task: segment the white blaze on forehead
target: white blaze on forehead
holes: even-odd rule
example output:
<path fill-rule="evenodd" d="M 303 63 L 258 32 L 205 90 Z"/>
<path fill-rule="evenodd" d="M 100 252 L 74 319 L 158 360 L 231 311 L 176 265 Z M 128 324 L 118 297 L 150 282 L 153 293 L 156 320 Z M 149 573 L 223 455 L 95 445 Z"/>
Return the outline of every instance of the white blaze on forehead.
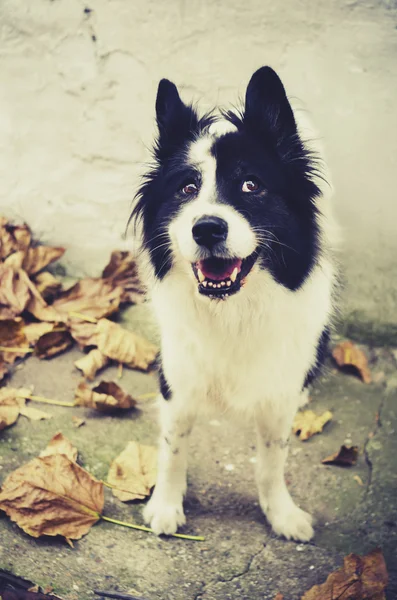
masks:
<path fill-rule="evenodd" d="M 204 215 L 216 216 L 225 220 L 228 226 L 228 237 L 225 245 L 225 249 L 231 257 L 245 258 L 255 250 L 257 243 L 255 235 L 247 220 L 232 206 L 228 205 L 224 198 L 222 203 L 218 202 L 218 196 L 216 180 L 217 161 L 212 149 L 217 139 L 226 133 L 237 130 L 233 125 L 219 121 L 213 124 L 210 129 L 214 127 L 211 131 L 207 132 L 190 144 L 187 157 L 190 164 L 199 171 L 201 178 L 199 190 L 196 198 L 181 206 L 181 210 L 177 216 L 172 222 L 169 229 L 175 252 L 182 255 L 184 259 L 194 262 L 198 260 L 200 256 L 199 248 L 192 236 L 192 228 L 195 222 Z"/>

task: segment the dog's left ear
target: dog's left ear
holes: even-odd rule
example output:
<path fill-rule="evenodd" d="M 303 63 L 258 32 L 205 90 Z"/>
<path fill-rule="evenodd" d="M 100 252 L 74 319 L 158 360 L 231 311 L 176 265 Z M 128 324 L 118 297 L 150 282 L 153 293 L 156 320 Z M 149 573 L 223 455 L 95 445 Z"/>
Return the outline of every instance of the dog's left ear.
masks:
<path fill-rule="evenodd" d="M 255 130 L 263 130 L 272 134 L 278 139 L 292 136 L 297 133 L 297 129 L 292 109 L 286 95 L 284 87 L 280 79 L 273 69 L 267 66 L 261 68 L 254 73 L 248 85 L 246 93 L 244 122 Z"/>

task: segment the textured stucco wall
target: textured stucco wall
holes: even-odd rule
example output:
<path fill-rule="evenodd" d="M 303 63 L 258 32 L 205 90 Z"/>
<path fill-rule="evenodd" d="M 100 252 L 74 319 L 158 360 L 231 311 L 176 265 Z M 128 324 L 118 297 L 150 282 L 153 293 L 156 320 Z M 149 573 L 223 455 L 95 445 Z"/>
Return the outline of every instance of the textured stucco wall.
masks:
<path fill-rule="evenodd" d="M 137 164 L 149 157 L 146 150 L 153 135 L 153 107 L 157 81 L 164 75 L 181 85 L 183 98 L 201 100 L 204 109 L 215 103 L 235 102 L 255 68 L 268 63 L 279 71 L 290 95 L 304 101 L 325 141 L 337 191 L 336 210 L 345 232 L 344 263 L 348 285 L 345 295 L 347 312 L 360 320 L 397 325 L 396 305 L 397 291 L 397 214 L 396 191 L 397 143 L 397 13 L 394 2 L 271 0 L 86 0 L 0 0 L 0 213 L 25 219 L 43 241 L 64 244 L 69 248 L 65 264 L 74 273 L 98 272 L 111 249 L 128 244 L 122 238 L 137 180 Z"/>

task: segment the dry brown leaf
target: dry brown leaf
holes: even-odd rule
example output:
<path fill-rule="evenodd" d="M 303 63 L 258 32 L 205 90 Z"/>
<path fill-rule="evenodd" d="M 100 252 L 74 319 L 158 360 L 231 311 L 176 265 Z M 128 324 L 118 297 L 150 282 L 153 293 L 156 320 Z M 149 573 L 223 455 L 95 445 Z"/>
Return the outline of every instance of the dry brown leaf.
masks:
<path fill-rule="evenodd" d="M 41 359 L 47 359 L 59 354 L 70 348 L 74 344 L 73 339 L 70 334 L 62 324 L 55 324 L 52 331 L 46 333 L 37 340 L 34 351 L 35 356 Z"/>
<path fill-rule="evenodd" d="M 112 463 L 108 474 L 107 481 L 112 487 L 113 494 L 122 501 L 125 502 L 137 499 L 142 499 L 150 494 L 151 490 L 156 483 L 157 465 L 157 451 L 155 447 L 143 445 L 136 442 L 128 442 L 127 446 L 117 458 Z"/>
<path fill-rule="evenodd" d="M 88 346 L 97 346 L 97 324 L 86 321 L 83 321 L 80 319 L 73 316 L 69 318 L 68 325 L 70 332 L 72 336 L 78 344 L 81 349 L 82 349 Z"/>
<path fill-rule="evenodd" d="M 34 282 L 38 291 L 42 296 L 45 300 L 52 299 L 62 288 L 62 282 L 60 281 L 49 272 L 45 270 L 44 272 L 37 274 L 34 279 Z"/>
<path fill-rule="evenodd" d="M 26 307 L 30 299 L 30 292 L 29 287 L 24 276 L 23 271 L 17 270 L 0 263 L 0 320 L 13 319 L 22 313 Z"/>
<path fill-rule="evenodd" d="M 336 346 L 333 350 L 332 355 L 337 364 L 341 368 L 346 367 L 353 368 L 359 375 L 363 382 L 367 384 L 371 382 L 371 374 L 368 365 L 367 358 L 362 350 L 361 350 L 350 341 L 346 341 Z"/>
<path fill-rule="evenodd" d="M 31 234 L 30 230 L 26 224 L 22 225 L 11 225 L 6 218 L 0 216 L 0 260 L 4 260 L 11 254 L 14 252 L 27 249 L 30 245 L 31 241 Z"/>
<path fill-rule="evenodd" d="M 29 406 L 24 405 L 20 407 L 20 415 L 24 416 L 29 419 L 35 421 L 50 419 L 52 418 L 52 415 L 41 410 L 30 406 Z"/>
<path fill-rule="evenodd" d="M 277 593 L 274 599 L 275 600 L 284 600 L 284 596 L 280 593 Z"/>
<path fill-rule="evenodd" d="M 325 424 L 331 420 L 333 416 L 330 411 L 326 411 L 321 415 L 317 415 L 311 410 L 307 410 L 302 412 L 298 412 L 295 417 L 293 425 L 293 433 L 297 434 L 300 440 L 305 441 L 317 433 L 321 433 Z"/>
<path fill-rule="evenodd" d="M 40 323 L 31 323 L 23 325 L 23 333 L 27 340 L 28 344 L 33 345 L 45 334 L 51 331 L 54 327 L 53 323 L 42 322 Z"/>
<path fill-rule="evenodd" d="M 119 286 L 115 288 L 112 284 L 101 279 L 93 279 L 87 278 L 79 281 L 71 288 L 61 293 L 52 305 L 47 305 L 35 287 L 36 293 L 27 306 L 27 310 L 33 314 L 38 320 L 45 321 L 50 321 L 67 322 L 70 317 L 70 313 L 77 312 L 87 317 L 97 319 L 111 314 L 118 310 L 121 300 L 122 290 Z"/>
<path fill-rule="evenodd" d="M 13 319 L 0 321 L 0 347 L 10 347 L 11 351 L 3 350 L 0 351 L 0 360 L 12 365 L 16 359 L 27 356 L 29 354 L 25 351 L 29 349 L 29 342 L 25 334 L 24 322 L 19 318 Z"/>
<path fill-rule="evenodd" d="M 385 600 L 385 591 L 388 581 L 388 575 L 386 566 L 381 549 L 376 549 L 364 556 L 360 556 L 355 554 L 350 554 L 344 558 L 344 566 L 330 574 L 324 584 L 316 585 L 303 595 L 300 600 Z"/>
<path fill-rule="evenodd" d="M 78 386 L 75 393 L 75 399 L 76 405 L 96 409 L 103 412 L 113 412 L 119 410 L 128 410 L 136 406 L 136 401 L 131 396 L 127 394 L 116 384 L 112 382 L 101 381 L 97 386 L 92 389 L 83 381 Z"/>
<path fill-rule="evenodd" d="M 110 261 L 103 271 L 102 275 L 103 279 L 110 282 L 115 286 L 120 286 L 123 291 L 121 299 L 122 302 L 139 303 L 143 302 L 144 298 L 144 290 L 142 284 L 139 279 L 137 265 L 131 253 L 126 251 L 114 251 L 111 255 Z"/>
<path fill-rule="evenodd" d="M 56 454 L 62 454 L 66 456 L 73 462 L 77 462 L 78 450 L 72 444 L 69 439 L 64 436 L 61 432 L 57 432 L 52 438 L 48 444 L 45 450 L 40 453 L 40 457 L 48 456 Z"/>
<path fill-rule="evenodd" d="M 20 404 L 16 398 L 14 389 L 5 387 L 0 389 L 0 431 L 16 422 L 19 416 L 20 408 Z"/>
<path fill-rule="evenodd" d="M 54 247 L 39 245 L 38 246 L 32 247 L 27 250 L 23 259 L 22 268 L 30 275 L 35 275 L 41 271 L 50 264 L 62 257 L 65 251 L 65 248 L 59 247 Z"/>
<path fill-rule="evenodd" d="M 98 322 L 97 329 L 97 344 L 99 349 L 103 354 L 116 361 L 124 364 L 132 368 L 147 370 L 156 358 L 158 348 L 145 339 L 141 337 L 113 322 L 106 319 L 102 319 Z"/>
<path fill-rule="evenodd" d="M 36 537 L 43 535 L 60 535 L 72 539 L 80 539 L 99 519 L 103 509 L 104 501 L 103 484 L 78 465 L 62 454 L 56 454 L 49 456 L 36 458 L 10 474 L 4 482 L 0 496 L 0 508 L 29 535 Z"/>
<path fill-rule="evenodd" d="M 19 416 L 19 409 L 18 405 L 14 404 L 15 405 L 10 405 L 0 404 L 0 431 L 13 424 L 16 422 Z"/>
<path fill-rule="evenodd" d="M 72 416 L 72 422 L 75 427 L 78 428 L 84 425 L 85 424 L 85 420 L 81 418 L 76 416 Z"/>
<path fill-rule="evenodd" d="M 97 372 L 105 367 L 110 362 L 109 358 L 102 354 L 100 350 L 97 349 L 93 349 L 86 355 L 74 362 L 74 364 L 78 369 L 82 371 L 85 377 L 90 380 L 94 379 Z"/>
<path fill-rule="evenodd" d="M 350 466 L 355 465 L 358 459 L 359 451 L 358 446 L 348 446 L 342 445 L 339 450 L 335 453 L 323 459 L 322 462 L 324 464 L 330 464 L 340 466 Z"/>
<path fill-rule="evenodd" d="M 120 303 L 122 292 L 121 288 L 116 288 L 110 283 L 106 282 L 101 279 L 93 279 L 87 278 L 79 281 L 71 288 L 60 295 L 52 306 L 56 310 L 67 315 L 71 312 L 77 312 L 86 316 L 98 319 L 109 315 L 118 310 Z"/>

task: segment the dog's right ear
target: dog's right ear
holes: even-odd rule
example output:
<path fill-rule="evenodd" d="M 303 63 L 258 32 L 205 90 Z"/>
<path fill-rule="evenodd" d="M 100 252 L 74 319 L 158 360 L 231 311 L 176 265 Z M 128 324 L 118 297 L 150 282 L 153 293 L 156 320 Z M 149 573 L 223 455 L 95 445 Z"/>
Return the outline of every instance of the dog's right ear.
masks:
<path fill-rule="evenodd" d="M 197 127 L 198 121 L 197 115 L 193 109 L 182 102 L 175 84 L 166 79 L 162 79 L 159 84 L 156 101 L 156 116 L 159 133 L 157 155 L 160 159 L 169 156 L 179 148 L 186 141 L 193 138 L 193 134 Z"/>

